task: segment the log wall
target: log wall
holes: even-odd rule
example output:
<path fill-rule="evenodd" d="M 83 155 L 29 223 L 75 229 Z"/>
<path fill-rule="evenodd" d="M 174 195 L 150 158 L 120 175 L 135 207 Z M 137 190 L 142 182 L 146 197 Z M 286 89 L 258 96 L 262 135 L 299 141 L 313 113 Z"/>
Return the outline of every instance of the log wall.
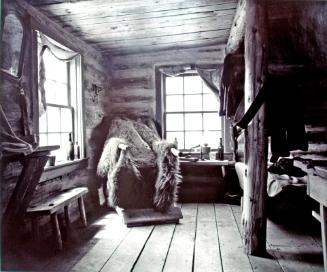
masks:
<path fill-rule="evenodd" d="M 112 88 L 109 99 L 110 107 L 108 107 L 109 113 L 114 115 L 119 114 L 126 114 L 147 115 L 154 116 L 155 112 L 155 68 L 163 65 L 194 64 L 200 64 L 209 63 L 207 64 L 223 63 L 224 46 L 216 46 L 204 47 L 195 49 L 173 50 L 164 51 L 152 53 L 132 54 L 113 57 L 111 61 Z"/>
<path fill-rule="evenodd" d="M 16 0 L 18 1 L 7 1 L 6 4 L 15 5 L 22 10 L 25 15 L 25 26 L 26 40 L 23 48 L 24 54 L 22 77 L 22 84 L 26 94 L 27 101 L 28 123 L 30 134 L 37 133 L 38 112 L 37 93 L 37 64 L 35 52 L 35 40 L 33 40 L 32 29 L 39 29 L 44 33 L 54 38 L 59 42 L 69 47 L 78 52 L 82 55 L 83 90 L 84 98 L 84 114 L 86 155 L 91 163 L 94 157 L 93 152 L 94 143 L 97 139 L 91 137 L 93 129 L 100 123 L 104 113 L 103 106 L 103 102 L 109 91 L 109 70 L 107 66 L 106 58 L 92 47 L 69 33 L 29 5 L 24 1 Z M 97 189 L 98 185 L 84 164 L 85 169 L 66 175 L 40 183 L 34 194 L 32 202 L 36 202 L 58 191 L 76 186 L 87 186 L 91 193 L 86 202 L 86 208 L 89 212 L 95 203 L 97 203 Z M 17 81 L 12 79 L 1 71 L 1 103 L 10 124 L 17 135 L 24 138 L 24 132 L 22 124 L 22 111 L 19 98 L 19 87 Z M 1 203 L 3 211 L 5 209 L 21 170 L 21 165 L 17 162 L 12 162 L 4 165 L 2 174 L 1 191 Z M 93 84 L 100 88 L 100 92 L 95 94 Z"/>

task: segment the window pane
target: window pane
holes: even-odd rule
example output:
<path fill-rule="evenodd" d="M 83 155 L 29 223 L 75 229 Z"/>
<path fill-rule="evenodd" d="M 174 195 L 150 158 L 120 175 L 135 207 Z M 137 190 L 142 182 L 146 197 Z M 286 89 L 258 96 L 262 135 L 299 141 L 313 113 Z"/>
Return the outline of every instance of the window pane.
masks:
<path fill-rule="evenodd" d="M 72 132 L 72 113 L 71 109 L 63 108 L 61 108 L 61 132 Z"/>
<path fill-rule="evenodd" d="M 182 94 L 183 92 L 183 78 L 181 77 L 166 77 L 166 94 Z"/>
<path fill-rule="evenodd" d="M 219 103 L 217 99 L 213 93 L 209 94 L 207 94 L 203 95 L 203 105 L 204 111 L 218 111 L 219 109 Z"/>
<path fill-rule="evenodd" d="M 68 88 L 67 84 L 65 84 L 51 80 L 46 80 L 45 84 L 43 85 L 45 86 L 46 102 L 49 103 L 63 105 L 68 105 Z"/>
<path fill-rule="evenodd" d="M 47 130 L 47 114 L 45 112 L 41 115 L 43 116 L 40 116 L 39 121 L 39 131 L 40 133 L 48 131 Z"/>
<path fill-rule="evenodd" d="M 48 145 L 47 136 L 47 134 L 44 134 L 40 133 L 39 136 L 39 144 L 40 146 L 44 146 Z"/>
<path fill-rule="evenodd" d="M 48 132 L 60 132 L 60 109 L 55 107 L 48 106 L 47 108 L 48 122 Z"/>
<path fill-rule="evenodd" d="M 51 145 L 60 145 L 61 143 L 61 138 L 60 133 L 49 133 L 48 136 L 48 144 Z"/>
<path fill-rule="evenodd" d="M 183 111 L 183 96 L 181 95 L 170 95 L 166 96 L 166 110 L 167 112 L 178 111 Z"/>
<path fill-rule="evenodd" d="M 203 83 L 203 91 L 204 95 L 206 93 L 212 93 L 212 90 L 206 85 L 207 84 L 203 82 L 202 85 Z"/>
<path fill-rule="evenodd" d="M 45 94 L 47 104 L 48 103 L 55 103 L 56 99 L 56 85 L 53 81 L 47 80 L 46 81 L 44 84 Z"/>
<path fill-rule="evenodd" d="M 221 117 L 217 114 L 219 113 L 204 113 L 203 120 L 204 118 L 204 130 L 220 130 L 221 128 Z"/>
<path fill-rule="evenodd" d="M 167 114 L 166 117 L 166 131 L 183 131 L 183 114 Z"/>
<path fill-rule="evenodd" d="M 184 85 L 185 83 L 184 89 L 184 93 L 187 94 L 197 94 L 202 93 L 202 81 L 200 77 L 198 76 L 185 76 L 184 79 Z"/>
<path fill-rule="evenodd" d="M 185 111 L 202 111 L 202 96 L 200 95 L 185 95 Z"/>
<path fill-rule="evenodd" d="M 52 79 L 63 83 L 67 82 L 67 63 L 56 58 L 55 58 L 49 50 L 45 50 L 44 54 L 43 55 L 43 59 L 45 67 L 45 75 L 46 79 Z"/>
<path fill-rule="evenodd" d="M 191 113 L 189 114 L 185 114 L 185 130 L 202 130 L 202 114 L 200 113 Z"/>
<path fill-rule="evenodd" d="M 201 144 L 202 140 L 202 132 L 185 132 L 185 147 L 186 149 L 190 149 L 190 148 L 195 146 Z"/>
<path fill-rule="evenodd" d="M 205 132 L 205 137 L 204 135 L 205 142 L 207 142 L 209 146 L 213 149 L 217 149 L 219 144 L 219 140 L 221 136 L 221 131 L 209 131 Z"/>
<path fill-rule="evenodd" d="M 166 138 L 168 142 L 173 143 L 174 143 L 175 138 L 177 138 L 178 146 L 179 149 L 184 149 L 184 133 L 182 132 L 167 132 L 166 134 Z"/>

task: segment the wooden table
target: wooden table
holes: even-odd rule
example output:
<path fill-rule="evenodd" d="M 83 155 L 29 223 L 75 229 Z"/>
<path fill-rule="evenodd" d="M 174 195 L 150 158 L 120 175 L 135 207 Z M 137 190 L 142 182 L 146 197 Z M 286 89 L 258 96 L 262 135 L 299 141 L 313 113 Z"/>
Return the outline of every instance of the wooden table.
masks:
<path fill-rule="evenodd" d="M 309 177 L 308 182 L 307 193 L 310 197 L 319 202 L 320 206 L 320 215 L 318 218 L 321 224 L 321 229 L 322 241 L 323 251 L 324 267 L 324 271 L 327 272 L 327 178 L 320 174 L 327 170 L 327 167 L 323 167 L 319 166 L 314 170 L 309 171 Z"/>
<path fill-rule="evenodd" d="M 27 208 L 31 201 L 33 194 L 43 172 L 44 167 L 48 159 L 50 151 L 58 149 L 58 145 L 53 146 L 46 146 L 38 147 L 30 154 L 26 156 L 22 154 L 9 154 L 3 157 L 4 163 L 12 161 L 20 161 L 23 167 L 22 171 L 15 186 L 14 190 L 10 198 L 3 217 L 3 232 L 5 233 L 4 237 L 9 238 L 7 239 L 16 237 L 20 230 Z"/>

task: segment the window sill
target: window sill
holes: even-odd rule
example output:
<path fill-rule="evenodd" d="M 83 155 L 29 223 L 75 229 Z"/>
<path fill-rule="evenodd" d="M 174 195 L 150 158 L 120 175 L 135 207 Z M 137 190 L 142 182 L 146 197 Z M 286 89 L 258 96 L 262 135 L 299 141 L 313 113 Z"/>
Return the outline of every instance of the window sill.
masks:
<path fill-rule="evenodd" d="M 189 161 L 183 161 L 181 158 L 180 162 L 181 164 L 194 165 L 192 166 L 201 165 L 208 165 L 225 166 L 234 165 L 235 163 L 234 161 L 226 160 L 199 160 L 195 162 Z"/>
<path fill-rule="evenodd" d="M 82 158 L 84 159 L 80 159 L 72 161 L 66 161 L 58 164 L 54 166 L 49 166 L 45 168 L 42 174 L 39 182 L 43 182 L 52 179 L 57 178 L 66 174 L 72 173 L 72 172 L 86 167 L 87 166 L 88 158 Z"/>

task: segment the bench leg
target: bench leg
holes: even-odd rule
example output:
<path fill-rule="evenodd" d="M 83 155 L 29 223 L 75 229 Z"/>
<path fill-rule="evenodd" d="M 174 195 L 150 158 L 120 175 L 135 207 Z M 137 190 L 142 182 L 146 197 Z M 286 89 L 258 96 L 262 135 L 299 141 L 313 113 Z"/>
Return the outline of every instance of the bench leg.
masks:
<path fill-rule="evenodd" d="M 87 222 L 86 217 L 84 204 L 82 195 L 81 197 L 78 198 L 78 203 L 80 212 L 80 216 L 82 221 L 83 226 L 85 227 L 87 226 Z"/>
<path fill-rule="evenodd" d="M 32 222 L 32 228 L 34 239 L 37 240 L 39 239 L 39 232 L 38 217 L 36 216 L 32 216 L 31 220 Z"/>
<path fill-rule="evenodd" d="M 70 228 L 70 222 L 69 209 L 68 211 L 69 203 L 68 205 L 64 207 L 64 214 L 66 226 L 68 228 Z"/>
<path fill-rule="evenodd" d="M 62 240 L 61 235 L 60 229 L 59 227 L 58 218 L 56 213 L 52 214 L 51 215 L 51 219 L 53 231 L 55 235 L 57 244 L 59 250 L 62 250 L 63 248 Z"/>

